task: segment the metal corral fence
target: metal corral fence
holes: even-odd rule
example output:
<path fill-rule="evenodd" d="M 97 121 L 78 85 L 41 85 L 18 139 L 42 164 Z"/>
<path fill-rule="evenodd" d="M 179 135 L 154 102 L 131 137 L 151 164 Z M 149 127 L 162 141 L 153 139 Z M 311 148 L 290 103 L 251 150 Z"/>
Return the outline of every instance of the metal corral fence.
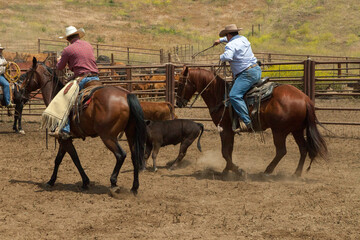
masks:
<path fill-rule="evenodd" d="M 348 136 L 354 135 L 359 137 L 360 133 L 360 61 L 314 61 L 309 59 L 305 61 L 289 62 L 266 63 L 261 66 L 263 71 L 262 77 L 268 76 L 272 81 L 280 83 L 293 85 L 300 89 L 305 93 L 315 102 L 318 118 L 321 123 L 328 126 L 333 133 Z M 168 64 L 146 65 L 132 65 L 126 66 L 122 65 L 104 66 L 99 66 L 101 81 L 105 84 L 121 86 L 136 94 L 141 101 L 168 101 L 175 104 L 175 84 L 184 64 L 178 64 L 166 63 Z M 41 99 L 30 100 L 24 110 L 24 115 L 32 115 L 39 116 L 44 109 Z M 195 119 L 188 115 L 182 115 L 182 117 L 188 118 L 199 121 L 210 121 L 208 110 L 201 99 L 192 107 L 195 109 L 204 109 L 202 117 Z M 216 64 L 187 64 L 188 67 L 199 67 L 213 70 L 221 67 Z M 229 70 L 220 72 L 223 78 L 231 81 L 231 74 Z M 0 114 L 8 114 L 3 109 Z M 176 110 L 182 112 L 180 108 Z M 349 127 L 345 131 L 344 127 Z M 336 126 L 340 126 L 341 130 Z"/>
<path fill-rule="evenodd" d="M 185 44 L 186 45 L 178 45 L 167 50 L 166 55 L 163 59 L 167 59 L 167 62 L 179 63 L 202 64 L 218 64 L 219 60 L 219 56 L 224 52 L 224 48 L 225 44 L 221 44 L 217 46 L 211 48 L 203 52 L 201 48 L 198 46 L 189 45 Z M 258 52 L 254 52 L 254 54 L 262 63 L 279 62 L 284 62 L 303 61 L 309 59 L 316 61 L 353 61 L 360 60 L 360 57 L 348 57 L 324 55 L 298 54 L 284 54 L 280 53 Z"/>
<path fill-rule="evenodd" d="M 163 55 L 163 49 L 152 49 L 144 48 L 126 47 L 114 45 L 101 44 L 97 43 L 91 43 L 93 47 L 96 58 L 102 55 L 110 58 L 111 54 L 113 62 L 118 62 L 129 65 L 138 64 L 158 64 L 164 62 Z M 45 52 L 55 52 L 60 53 L 69 43 L 63 40 L 58 40 L 38 39 L 38 53 Z"/>

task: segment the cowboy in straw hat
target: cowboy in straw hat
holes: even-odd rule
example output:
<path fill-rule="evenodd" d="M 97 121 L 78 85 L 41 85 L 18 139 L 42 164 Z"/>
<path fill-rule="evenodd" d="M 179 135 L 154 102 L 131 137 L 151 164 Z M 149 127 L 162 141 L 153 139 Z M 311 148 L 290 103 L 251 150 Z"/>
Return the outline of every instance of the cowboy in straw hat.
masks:
<path fill-rule="evenodd" d="M 66 38 L 66 39 L 71 36 L 77 34 L 79 35 L 79 39 L 80 38 L 84 37 L 85 33 L 85 30 L 82 28 L 77 29 L 73 26 L 68 26 L 65 30 L 65 36 L 61 36 L 58 38 Z"/>
<path fill-rule="evenodd" d="M 11 108 L 15 106 L 11 103 L 10 96 L 10 87 L 9 83 L 4 76 L 6 69 L 7 62 L 2 53 L 5 48 L 0 45 L 0 84 L 3 88 L 3 93 L 5 105 L 7 108 Z"/>
<path fill-rule="evenodd" d="M 98 73 L 99 73 L 95 59 L 92 44 L 80 39 L 85 36 L 85 30 L 82 28 L 77 29 L 76 27 L 72 26 L 68 26 L 65 30 L 65 36 L 61 36 L 60 38 L 65 38 L 70 44 L 69 46 L 65 47 L 60 57 L 56 66 L 57 70 L 63 70 L 67 65 L 72 72 L 74 72 L 74 78 L 80 80 L 79 85 L 79 91 L 83 89 L 86 83 L 90 81 L 99 81 Z M 61 131 L 58 129 L 50 134 L 51 136 L 60 137 L 65 139 L 70 137 L 70 126 L 69 121 L 67 123 Z"/>
<path fill-rule="evenodd" d="M 247 132 L 252 130 L 252 126 L 247 107 L 243 97 L 246 92 L 256 83 L 260 80 L 262 71 L 261 70 L 257 63 L 257 59 L 252 52 L 251 45 L 247 38 L 238 34 L 238 32 L 243 29 L 238 27 L 234 24 L 230 24 L 220 31 L 219 36 L 222 38 L 215 40 L 214 45 L 217 45 L 223 42 L 227 43 L 225 47 L 224 53 L 220 56 L 220 60 L 223 62 L 229 61 L 234 78 L 232 87 L 229 96 L 231 104 L 235 111 L 242 121 L 240 121 L 240 129 L 233 130 L 236 132 Z"/>

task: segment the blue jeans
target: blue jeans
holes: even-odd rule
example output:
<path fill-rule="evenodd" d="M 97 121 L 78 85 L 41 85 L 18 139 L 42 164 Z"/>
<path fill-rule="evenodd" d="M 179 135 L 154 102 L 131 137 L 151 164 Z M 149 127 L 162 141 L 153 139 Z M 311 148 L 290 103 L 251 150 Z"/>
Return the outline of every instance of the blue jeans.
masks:
<path fill-rule="evenodd" d="M 261 79 L 261 75 L 262 71 L 260 67 L 256 66 L 257 67 L 250 68 L 250 69 L 243 72 L 234 80 L 233 85 L 229 94 L 230 101 L 234 109 L 237 114 L 246 125 L 252 122 L 249 116 L 247 107 L 245 102 L 243 98 L 244 94 L 250 89 L 250 87 L 256 83 Z"/>
<path fill-rule="evenodd" d="M 99 80 L 99 77 L 97 76 L 93 76 L 95 77 L 86 77 L 82 79 L 79 83 L 79 91 L 81 91 L 84 87 L 87 82 L 95 80 Z M 70 133 L 70 118 L 68 118 L 68 120 L 64 127 L 62 128 L 62 132 Z"/>
<path fill-rule="evenodd" d="M 10 104 L 10 88 L 9 83 L 3 75 L 0 75 L 0 84 L 3 88 L 3 93 L 6 106 Z"/>

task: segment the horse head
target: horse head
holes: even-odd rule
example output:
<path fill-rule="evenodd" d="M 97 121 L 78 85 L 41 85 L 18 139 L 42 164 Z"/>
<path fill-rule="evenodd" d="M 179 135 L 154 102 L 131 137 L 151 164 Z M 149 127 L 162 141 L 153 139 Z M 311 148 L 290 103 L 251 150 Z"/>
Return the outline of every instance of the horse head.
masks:
<path fill-rule="evenodd" d="M 59 82 L 57 77 L 54 71 L 50 67 L 46 66 L 44 62 L 38 62 L 34 56 L 33 58 L 33 64 L 31 68 L 26 72 L 26 76 L 24 82 L 22 83 L 21 88 L 24 89 L 24 97 L 29 99 L 29 96 L 31 92 L 41 89 L 43 97 L 46 97 L 43 95 L 47 95 L 47 101 L 50 101 L 54 94 L 54 92 L 63 87 L 63 84 Z M 56 79 L 56 82 L 52 81 Z"/>
<path fill-rule="evenodd" d="M 197 89 L 196 85 L 193 83 L 190 77 L 190 72 L 188 67 L 184 66 L 179 78 L 176 94 L 176 105 L 180 108 L 185 107 L 192 96 L 193 96 Z"/>

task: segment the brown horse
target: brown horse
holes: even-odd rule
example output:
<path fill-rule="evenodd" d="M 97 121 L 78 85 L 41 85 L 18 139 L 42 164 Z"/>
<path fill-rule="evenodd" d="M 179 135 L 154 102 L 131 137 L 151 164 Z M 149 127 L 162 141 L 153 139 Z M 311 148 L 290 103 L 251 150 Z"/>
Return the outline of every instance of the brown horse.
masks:
<path fill-rule="evenodd" d="M 116 186 L 118 175 L 126 156 L 125 152 L 120 146 L 117 141 L 117 137 L 120 132 L 124 131 L 126 135 L 130 149 L 132 161 L 134 168 L 134 176 L 133 185 L 131 190 L 135 195 L 139 187 L 139 181 L 138 176 L 140 167 L 143 162 L 146 127 L 143 117 L 143 113 L 138 100 L 135 95 L 131 94 L 126 90 L 115 87 L 107 86 L 97 90 L 93 95 L 89 106 L 81 113 L 79 126 L 72 120 L 70 125 L 71 127 L 71 135 L 75 137 L 88 136 L 95 137 L 99 136 L 107 148 L 115 154 L 116 162 L 115 167 L 110 178 L 111 186 Z M 22 86 L 25 90 L 25 95 L 28 96 L 34 90 L 41 89 L 46 107 L 55 95 L 63 88 L 63 84 L 58 81 L 56 77 L 52 78 L 52 71 L 42 63 L 38 63 L 34 57 L 33 65 L 27 72 L 26 79 Z M 89 179 L 84 171 L 71 138 L 67 140 L 59 140 L 60 146 L 55 161 L 55 165 L 53 173 L 48 183 L 51 187 L 55 183 L 59 166 L 65 154 L 69 153 L 82 178 L 83 184 L 83 188 L 87 188 L 89 184 Z"/>
<path fill-rule="evenodd" d="M 266 174 L 271 174 L 276 166 L 286 153 L 286 138 L 291 132 L 299 148 L 300 154 L 300 159 L 294 175 L 301 176 L 306 156 L 308 152 L 311 160 L 308 170 L 309 170 L 312 162 L 318 155 L 326 159 L 327 151 L 326 143 L 317 128 L 317 119 L 313 102 L 302 92 L 296 88 L 290 85 L 280 85 L 274 89 L 272 98 L 266 101 L 261 104 L 260 114 L 262 130 L 269 128 L 272 130 L 274 144 L 276 148 L 276 155 L 265 171 Z M 243 173 L 232 161 L 232 155 L 234 140 L 234 135 L 228 108 L 226 108 L 223 116 L 224 108 L 225 80 L 209 71 L 204 69 L 190 69 L 184 65 L 179 81 L 176 95 L 177 99 L 176 105 L 180 108 L 186 106 L 188 102 L 196 91 L 200 93 L 208 108 L 213 122 L 216 125 L 220 124 L 223 130 L 220 134 L 222 145 L 222 154 L 227 163 L 224 172 L 231 170 L 239 173 Z M 307 139 L 304 138 L 304 132 L 305 128 Z"/>

